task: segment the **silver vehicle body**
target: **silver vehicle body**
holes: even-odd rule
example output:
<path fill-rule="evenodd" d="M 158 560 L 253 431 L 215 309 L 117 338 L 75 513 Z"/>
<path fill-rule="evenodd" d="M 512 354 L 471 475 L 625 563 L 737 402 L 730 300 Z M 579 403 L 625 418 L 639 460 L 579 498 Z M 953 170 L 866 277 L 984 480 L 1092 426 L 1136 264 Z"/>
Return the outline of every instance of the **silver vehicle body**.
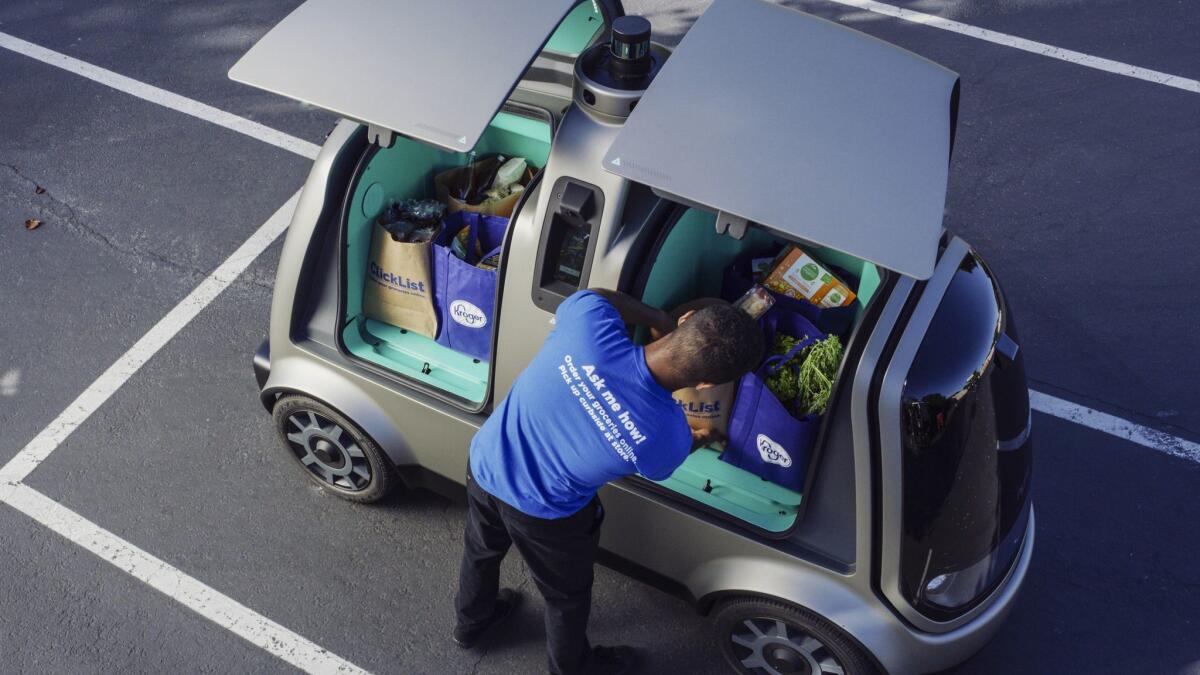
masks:
<path fill-rule="evenodd" d="M 600 493 L 609 514 L 601 542 L 611 562 L 694 601 L 703 612 L 724 596 L 760 595 L 805 607 L 829 619 L 860 643 L 890 673 L 939 671 L 965 660 L 991 638 L 1009 611 L 1029 567 L 1034 535 L 1032 510 L 1018 556 L 994 590 L 970 611 L 952 621 L 934 622 L 911 607 L 896 587 L 900 481 L 898 399 L 908 365 L 969 245 L 942 232 L 941 220 L 950 138 L 921 122 L 930 105 L 951 118 L 956 77 L 895 47 L 789 10 L 764 9 L 757 0 L 718 0 L 693 30 L 672 60 L 690 49 L 696 57 L 669 62 L 627 123 L 572 104 L 569 86 L 522 81 L 514 91 L 489 91 L 468 102 L 487 109 L 439 125 L 427 123 L 435 109 L 392 114 L 395 106 L 373 104 L 370 115 L 323 97 L 322 84 L 339 76 L 318 58 L 298 71 L 285 59 L 272 67 L 292 74 L 292 84 L 263 84 L 269 58 L 238 65 L 232 76 L 349 115 L 330 134 L 304 186 L 280 257 L 272 307 L 263 401 L 269 407 L 280 394 L 303 393 L 321 400 L 358 424 L 396 463 L 461 484 L 466 472 L 469 443 L 493 404 L 501 400 L 552 329 L 553 315 L 532 298 L 542 231 L 556 181 L 563 175 L 588 182 L 604 194 L 587 286 L 621 288 L 640 232 L 626 217 L 627 201 L 636 180 L 684 203 L 705 204 L 728 218 L 755 221 L 789 236 L 840 247 L 898 272 L 883 287 L 840 381 L 834 417 L 821 461 L 804 516 L 787 537 L 771 538 L 667 495 L 636 476 L 608 485 Z M 348 179 L 368 143 L 396 132 L 453 150 L 471 147 L 504 98 L 550 109 L 558 120 L 549 162 L 515 218 L 505 249 L 489 399 L 476 408 L 401 383 L 348 357 L 337 345 L 337 255 L 326 247 L 339 221 Z M 817 106 L 831 106 L 850 89 L 838 89 L 870 64 L 897 63 L 898 71 L 871 76 L 882 86 L 890 79 L 920 85 L 894 87 L 890 122 L 879 138 L 903 136 L 908 128 L 924 134 L 884 149 L 894 157 L 862 156 L 852 139 L 833 136 L 839 116 L 882 112 L 845 109 L 805 114 L 806 124 L 830 126 L 817 146 L 789 140 L 783 120 L 740 128 L 719 142 L 717 156 L 738 154 L 738 145 L 772 157 L 824 152 L 835 186 L 880 164 L 912 169 L 892 183 L 879 173 L 870 179 L 892 191 L 877 200 L 863 200 L 854 186 L 833 189 L 830 199 L 760 204 L 719 173 L 704 180 L 673 176 L 663 163 L 694 167 L 704 160 L 680 140 L 708 136 L 703 115 L 690 116 L 670 134 L 657 125 L 695 78 L 694 68 L 721 68 L 700 58 L 721 26 L 742 21 L 752 30 L 774 23 L 778 31 L 798 27 L 812 34 L 759 49 L 751 58 L 824 39 L 823 49 L 865 55 L 865 62 L 835 62 L 796 95 L 815 97 Z M 742 83 L 735 107 L 714 103 L 720 117 L 755 108 L 755 101 L 739 100 L 757 87 L 779 92 L 792 81 L 777 69 L 759 68 L 754 79 L 735 69 L 707 79 L 705 85 Z M 524 39 L 537 45 L 574 3 L 546 1 L 510 11 L 535 24 Z M 910 219 L 901 227 L 864 235 L 857 223 L 901 211 Z M 421 13 L 440 4 L 430 1 L 402 10 L 415 23 L 447 19 Z M 502 80 L 501 70 L 524 69 L 528 59 L 502 63 L 486 77 Z M 318 0 L 300 8 L 319 17 L 337 3 Z M 767 165 L 749 181 L 766 181 L 788 169 Z M 455 70 L 448 66 L 418 87 L 434 88 Z M 778 10 L 804 19 L 778 24 Z M 860 201 L 851 214 L 839 208 L 839 202 Z M 367 79 L 387 76 L 375 63 Z M 359 48 L 356 57 L 370 61 L 372 50 Z M 768 116 L 788 107 L 762 105 Z M 765 152 L 761 145 L 774 142 L 778 151 Z M 291 22 L 289 31 L 311 25 Z"/>

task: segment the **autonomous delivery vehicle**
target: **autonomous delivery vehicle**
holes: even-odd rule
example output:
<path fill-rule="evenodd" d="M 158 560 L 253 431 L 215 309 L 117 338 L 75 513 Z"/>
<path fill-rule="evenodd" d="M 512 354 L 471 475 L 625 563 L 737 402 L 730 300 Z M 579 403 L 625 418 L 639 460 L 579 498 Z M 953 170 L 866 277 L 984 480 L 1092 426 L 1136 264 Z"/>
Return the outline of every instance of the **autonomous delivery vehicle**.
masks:
<path fill-rule="evenodd" d="M 1024 365 L 1013 314 L 994 274 L 977 252 L 943 226 L 944 208 L 959 96 L 957 75 L 919 56 L 829 21 L 760 0 L 715 0 L 673 50 L 651 41 L 648 21 L 626 16 L 618 0 L 524 0 L 520 2 L 307 0 L 261 39 L 230 71 L 230 78 L 332 112 L 341 119 L 327 137 L 300 196 L 278 263 L 268 337 L 253 359 L 262 399 L 297 470 L 332 494 L 362 503 L 378 500 L 395 487 L 462 491 L 470 440 L 553 329 L 557 304 L 579 288 L 616 288 L 666 311 L 699 298 L 735 299 L 766 287 L 772 311 L 803 317 L 800 341 L 837 340 L 822 399 L 802 412 L 775 390 L 781 371 L 812 380 L 794 349 L 737 384 L 730 414 L 728 446 L 698 449 L 665 481 L 632 476 L 603 487 L 602 562 L 686 599 L 708 618 L 729 668 L 738 673 L 917 673 L 951 668 L 979 650 L 1001 626 L 1027 573 L 1033 548 L 1031 415 Z M 826 284 L 820 304 L 779 283 Z M 755 426 L 783 421 L 792 431 L 766 433 Z"/>

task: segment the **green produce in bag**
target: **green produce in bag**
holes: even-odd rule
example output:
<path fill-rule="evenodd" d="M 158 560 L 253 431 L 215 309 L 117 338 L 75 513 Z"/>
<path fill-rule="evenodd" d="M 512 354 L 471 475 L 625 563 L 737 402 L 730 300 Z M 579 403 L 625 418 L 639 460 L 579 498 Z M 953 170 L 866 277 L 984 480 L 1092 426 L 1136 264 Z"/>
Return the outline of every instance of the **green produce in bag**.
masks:
<path fill-rule="evenodd" d="M 824 414 L 832 391 L 832 384 L 843 354 L 842 344 L 836 336 L 832 335 L 802 350 L 785 363 L 765 381 L 766 386 L 780 401 L 789 406 L 796 417 L 802 417 L 812 414 Z M 784 355 L 801 340 L 785 334 L 777 334 L 771 349 L 772 355 Z"/>

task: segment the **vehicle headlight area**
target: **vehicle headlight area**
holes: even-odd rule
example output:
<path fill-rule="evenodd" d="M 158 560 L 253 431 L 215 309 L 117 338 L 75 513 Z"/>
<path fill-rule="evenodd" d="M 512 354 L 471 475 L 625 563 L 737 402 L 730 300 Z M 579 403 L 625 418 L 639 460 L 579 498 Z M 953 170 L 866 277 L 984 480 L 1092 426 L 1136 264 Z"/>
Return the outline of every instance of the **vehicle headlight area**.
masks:
<path fill-rule="evenodd" d="M 900 586 L 903 595 L 921 614 L 937 622 L 955 619 L 982 602 L 1003 580 L 1018 557 L 1029 519 L 1032 459 L 1031 418 L 1023 362 L 1015 326 L 1002 293 L 984 262 L 970 251 L 957 269 L 909 371 L 902 397 L 902 524 Z"/>

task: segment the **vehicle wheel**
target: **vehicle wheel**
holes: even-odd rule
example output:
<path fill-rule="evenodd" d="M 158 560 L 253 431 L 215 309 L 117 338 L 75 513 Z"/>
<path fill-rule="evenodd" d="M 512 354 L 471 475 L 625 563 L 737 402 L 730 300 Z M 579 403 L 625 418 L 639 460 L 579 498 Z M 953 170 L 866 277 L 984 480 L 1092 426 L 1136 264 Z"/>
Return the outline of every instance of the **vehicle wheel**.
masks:
<path fill-rule="evenodd" d="M 302 469 L 307 477 L 319 486 L 341 498 L 362 503 L 377 501 L 387 495 L 399 482 L 393 463 L 373 440 L 346 418 L 326 405 L 307 396 L 291 395 L 277 400 L 272 413 L 277 432 L 288 454 Z"/>
<path fill-rule="evenodd" d="M 871 658 L 843 632 L 828 621 L 813 612 L 777 601 L 757 598 L 738 598 L 723 602 L 712 614 L 712 623 L 716 641 L 727 661 L 737 673 L 759 675 L 871 675 L 878 672 Z"/>

